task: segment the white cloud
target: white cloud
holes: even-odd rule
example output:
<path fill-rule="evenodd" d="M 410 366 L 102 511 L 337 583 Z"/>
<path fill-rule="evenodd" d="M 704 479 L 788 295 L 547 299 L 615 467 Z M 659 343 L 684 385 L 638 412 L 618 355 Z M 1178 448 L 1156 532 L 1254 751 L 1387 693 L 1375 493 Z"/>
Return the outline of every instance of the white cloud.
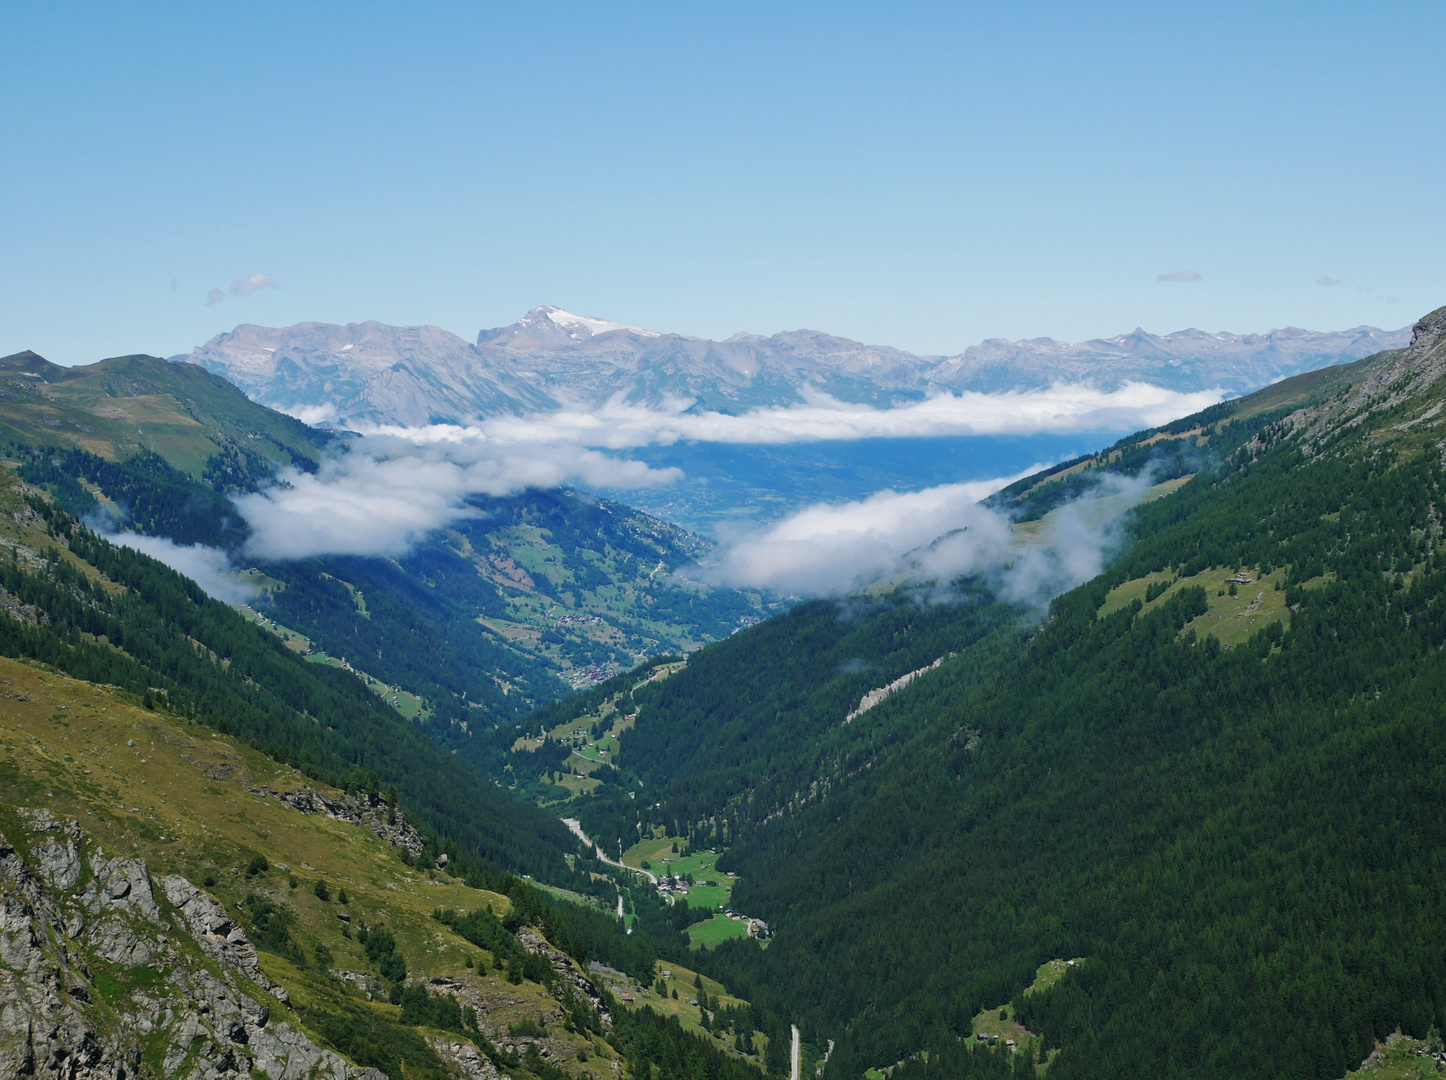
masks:
<path fill-rule="evenodd" d="M 688 411 L 692 402 L 677 399 L 655 409 L 614 399 L 599 409 L 567 408 L 549 413 L 414 428 L 376 427 L 312 476 L 288 470 L 277 487 L 235 500 L 253 530 L 250 552 L 262 558 L 296 558 L 319 554 L 399 555 L 431 531 L 472 512 L 465 506 L 468 495 L 500 495 L 570 483 L 617 489 L 662 486 L 682 476 L 678 469 L 656 469 L 603 452 L 687 441 L 742 444 L 970 434 L 989 435 L 1135 430 L 1164 423 L 1220 401 L 1219 391 L 1184 394 L 1132 382 L 1110 393 L 1077 384 L 998 394 L 946 394 L 891 409 L 849 404 L 816 393 L 803 405 L 757 409 L 741 415 Z M 885 492 L 846 507 L 814 507 L 728 549 L 725 560 L 731 580 L 805 591 L 831 591 L 836 583 L 868 578 L 903 552 L 966 526 L 975 531 L 946 542 L 941 550 L 967 549 L 999 524 L 973 505 L 992 488 L 960 483 L 913 493 Z M 294 411 L 313 424 L 335 415 L 324 405 Z"/>
<path fill-rule="evenodd" d="M 1198 271 L 1190 270 L 1179 270 L 1171 272 L 1159 274 L 1156 281 L 1175 283 L 1184 283 L 1200 281 L 1203 277 Z"/>
<path fill-rule="evenodd" d="M 277 282 L 271 275 L 259 273 L 252 273 L 245 278 L 236 280 L 231 283 L 231 293 L 236 296 L 241 297 L 249 296 L 258 291 L 268 289 L 278 288 Z"/>
<path fill-rule="evenodd" d="M 1106 474 L 1095 488 L 1037 522 L 1015 530 L 1006 516 L 977 501 L 1010 482 L 1013 478 L 969 484 L 946 485 L 912 493 L 881 492 L 853 503 L 815 505 L 753 532 L 733 537 L 707 565 L 693 569 L 689 575 L 713 584 L 765 588 L 808 595 L 842 595 L 883 580 L 946 583 L 963 575 L 984 574 L 1003 598 L 1031 607 L 1100 574 L 1109 552 L 1120 540 L 1119 525 L 1125 512 L 1136 505 L 1150 484 L 1150 477 L 1127 478 Z"/>
<path fill-rule="evenodd" d="M 127 532 L 123 532 L 106 537 L 115 544 L 129 547 L 161 562 L 193 580 L 213 598 L 229 603 L 243 602 L 254 598 L 257 590 L 238 575 L 228 556 L 224 551 L 202 545 L 182 546 L 168 539 Z"/>
<path fill-rule="evenodd" d="M 1108 556 L 1124 539 L 1121 529 L 1125 514 L 1140 502 L 1153 481 L 1148 471 L 1135 478 L 1104 474 L 1096 488 L 1044 517 L 1035 533 L 1022 532 L 1003 564 L 996 566 L 955 569 L 955 575 L 983 569 L 995 576 L 1001 597 L 1026 605 L 1042 605 L 1052 598 L 1101 574 Z"/>
<path fill-rule="evenodd" d="M 296 406 L 284 411 L 310 426 L 316 426 L 334 421 L 338 418 L 338 411 L 334 404 L 328 403 L 324 404 Z"/>
<path fill-rule="evenodd" d="M 859 501 L 836 504 L 816 504 L 756 531 L 726 540 L 718 557 L 696 573 L 700 579 L 714 583 L 815 595 L 844 593 L 906 570 L 906 552 L 933 559 L 933 555 L 919 550 L 946 535 L 951 558 L 985 558 L 1008 547 L 1010 528 L 1006 518 L 979 505 L 979 500 L 1011 481 L 1003 480 L 944 485 L 910 493 L 883 491 Z"/>
<path fill-rule="evenodd" d="M 361 439 L 345 454 L 329 457 L 315 475 L 286 470 L 279 485 L 264 492 L 242 496 L 233 501 L 253 530 L 247 551 L 262 558 L 300 558 L 318 554 L 401 555 L 428 533 L 474 512 L 465 503 L 470 495 L 507 495 L 531 488 L 553 488 L 572 481 L 586 486 L 625 489 L 672 483 L 680 474 L 676 469 L 658 470 L 577 447 L 512 447 L 476 442 L 468 446 L 421 446 L 405 438 L 394 436 Z"/>
<path fill-rule="evenodd" d="M 230 285 L 230 294 L 237 297 L 247 297 L 258 291 L 280 287 L 271 275 L 259 273 L 253 273 L 244 278 L 235 280 Z M 207 296 L 207 306 L 214 306 L 223 302 L 226 294 L 218 287 L 210 290 Z"/>
<path fill-rule="evenodd" d="M 988 394 L 982 393 L 943 394 L 915 403 L 886 408 L 844 403 L 815 392 L 804 405 L 762 408 L 738 415 L 687 411 L 693 402 L 682 398 L 656 408 L 627 404 L 617 397 L 598 409 L 566 408 L 553 412 L 493 418 L 470 425 L 441 424 L 419 429 L 381 427 L 374 432 L 439 446 L 493 441 L 508 444 L 570 444 L 614 450 L 687 441 L 726 443 L 781 443 L 885 437 L 920 437 L 954 435 L 1004 435 L 1134 430 L 1155 426 L 1215 404 L 1224 396 L 1217 390 L 1185 394 L 1133 381 L 1111 392 L 1074 384 L 1057 384 L 1047 389 Z"/>

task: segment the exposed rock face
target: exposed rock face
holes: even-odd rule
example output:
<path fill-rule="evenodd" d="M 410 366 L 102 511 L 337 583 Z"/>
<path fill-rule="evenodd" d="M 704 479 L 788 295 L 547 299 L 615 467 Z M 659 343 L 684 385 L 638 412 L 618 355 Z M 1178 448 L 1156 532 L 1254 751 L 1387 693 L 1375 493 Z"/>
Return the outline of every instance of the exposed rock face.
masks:
<path fill-rule="evenodd" d="M 280 792 L 268 789 L 250 789 L 252 793 L 277 799 L 306 814 L 323 814 L 334 819 L 369 829 L 379 838 L 393 847 L 405 849 L 414 857 L 420 855 L 424 845 L 419 833 L 406 819 L 401 809 L 391 807 L 376 795 L 369 795 L 362 801 L 348 794 L 340 800 L 330 799 L 308 787 L 296 791 Z"/>
<path fill-rule="evenodd" d="M 596 986 L 583 974 L 571 957 L 555 949 L 538 932 L 523 926 L 517 932 L 518 941 L 528 950 L 546 957 L 555 971 L 589 1002 L 605 1026 L 613 1024 L 611 1014 L 606 1010 L 603 998 Z"/>
<path fill-rule="evenodd" d="M 271 986 L 256 964 L 255 950 L 215 901 L 180 877 L 159 882 L 173 912 L 158 902 L 145 864 L 90 848 L 77 822 L 42 811 L 21 812 L 25 836 L 0 839 L 0 1076 L 58 1080 L 131 1080 L 158 1075 L 195 1080 L 248 1077 L 260 1072 L 274 1080 L 385 1080 L 379 1071 L 353 1066 L 274 1014 L 252 985 Z"/>
<path fill-rule="evenodd" d="M 499 1072 L 495 1065 L 471 1043 L 461 1043 L 438 1037 L 429 1037 L 427 1041 L 442 1059 L 452 1065 L 465 1080 L 511 1080 L 508 1076 Z"/>
<path fill-rule="evenodd" d="M 270 981 L 260 969 L 255 947 L 250 943 L 241 927 L 233 922 L 219 903 L 182 877 L 170 876 L 159 880 L 168 900 L 177 908 L 185 919 L 194 939 L 211 958 L 244 974 L 284 1003 L 289 1003 L 287 992 Z"/>

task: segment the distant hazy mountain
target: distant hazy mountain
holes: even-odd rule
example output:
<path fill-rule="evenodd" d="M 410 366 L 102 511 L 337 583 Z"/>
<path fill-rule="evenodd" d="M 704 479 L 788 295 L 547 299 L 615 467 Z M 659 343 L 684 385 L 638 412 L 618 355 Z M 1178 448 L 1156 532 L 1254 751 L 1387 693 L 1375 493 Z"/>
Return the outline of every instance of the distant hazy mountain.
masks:
<path fill-rule="evenodd" d="M 394 327 L 375 322 L 341 325 L 304 323 L 282 329 L 243 325 L 196 348 L 187 359 L 234 382 L 256 401 L 315 419 L 339 422 L 417 424 L 554 408 L 563 403 L 596 405 L 618 394 L 630 402 L 655 404 L 669 398 L 691 399 L 701 408 L 734 411 L 758 406 L 795 404 L 818 392 L 846 401 L 888 404 L 944 391 L 996 391 L 1070 381 L 1111 389 L 1133 379 L 1185 391 L 1218 387 L 1239 394 L 1295 373 L 1407 345 L 1410 329 L 1389 332 L 1366 326 L 1332 333 L 1288 328 L 1255 335 L 1211 334 L 1192 329 L 1158 337 L 1140 330 L 1119 337 L 1070 345 L 1048 339 L 1014 342 L 992 339 L 952 357 L 920 356 L 805 329 L 764 336 L 740 333 L 722 342 L 658 332 L 539 306 L 510 326 L 480 332 L 475 345 L 437 327 Z"/>
<path fill-rule="evenodd" d="M 1290 375 L 1408 345 L 1411 338 L 1410 326 L 1393 332 L 1363 325 L 1346 331 L 1319 332 L 1290 327 L 1257 334 L 1210 333 L 1189 329 L 1161 336 L 1138 329 L 1129 334 L 1072 344 L 1045 338 L 1014 342 L 992 338 L 940 363 L 930 371 L 930 382 L 956 390 L 998 391 L 1022 387 L 1042 387 L 1057 381 L 1082 382 L 1110 390 L 1127 381 L 1143 381 L 1181 391 L 1221 388 L 1238 394 L 1259 388 Z"/>

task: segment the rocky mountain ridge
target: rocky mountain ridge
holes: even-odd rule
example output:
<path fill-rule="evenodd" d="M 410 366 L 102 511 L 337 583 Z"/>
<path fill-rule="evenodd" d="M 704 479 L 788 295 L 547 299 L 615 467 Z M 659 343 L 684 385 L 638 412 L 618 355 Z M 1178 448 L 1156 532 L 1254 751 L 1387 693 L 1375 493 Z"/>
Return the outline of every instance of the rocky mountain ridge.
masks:
<path fill-rule="evenodd" d="M 1214 334 L 1192 329 L 1162 336 L 1143 332 L 1073 344 L 1045 338 L 1013 342 L 993 338 L 953 356 L 922 356 L 809 330 L 762 335 L 741 333 L 720 341 L 643 329 L 539 306 L 510 326 L 481 331 L 474 344 L 435 326 L 393 327 L 376 321 L 344 325 L 303 323 L 282 329 L 244 324 L 179 357 L 233 381 L 253 399 L 317 423 L 417 425 L 550 410 L 568 404 L 595 407 L 613 398 L 650 406 L 681 398 L 699 408 L 727 411 L 802 403 L 822 393 L 849 402 L 889 405 L 942 393 L 993 392 L 1077 381 L 1111 391 L 1130 381 L 1144 381 L 1182 392 L 1216 388 L 1238 394 L 1303 371 L 1406 345 L 1410 330 L 1386 331 L 1366 326 L 1332 333 L 1290 327 L 1261 334 Z"/>

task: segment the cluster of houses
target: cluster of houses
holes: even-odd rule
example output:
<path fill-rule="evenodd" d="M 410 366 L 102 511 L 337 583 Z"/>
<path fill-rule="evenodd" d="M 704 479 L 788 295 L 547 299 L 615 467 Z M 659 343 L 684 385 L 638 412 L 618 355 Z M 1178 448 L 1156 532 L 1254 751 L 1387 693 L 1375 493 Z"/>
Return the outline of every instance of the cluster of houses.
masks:
<path fill-rule="evenodd" d="M 671 894 L 682 896 L 687 896 L 689 892 L 689 886 L 681 879 L 666 875 L 658 878 L 657 890 L 666 897 Z"/>
<path fill-rule="evenodd" d="M 747 923 L 749 937 L 767 938 L 769 934 L 767 924 L 762 920 L 745 916 L 730 908 L 724 910 L 723 914 L 730 919 L 743 921 Z"/>
<path fill-rule="evenodd" d="M 567 614 L 554 617 L 557 624 L 562 625 L 574 625 L 594 623 L 603 623 L 604 621 L 601 617 L 584 615 Z"/>
<path fill-rule="evenodd" d="M 574 690 L 589 685 L 597 685 L 610 679 L 615 673 L 611 668 L 605 667 L 588 666 L 583 668 L 575 669 L 565 677 Z"/>
<path fill-rule="evenodd" d="M 724 908 L 721 912 L 726 918 L 747 923 L 749 937 L 766 938 L 771 935 L 765 920 L 748 917 L 731 908 Z M 686 897 L 689 893 L 689 885 L 684 879 L 668 874 L 658 876 L 656 888 L 665 898 L 673 896 Z"/>

